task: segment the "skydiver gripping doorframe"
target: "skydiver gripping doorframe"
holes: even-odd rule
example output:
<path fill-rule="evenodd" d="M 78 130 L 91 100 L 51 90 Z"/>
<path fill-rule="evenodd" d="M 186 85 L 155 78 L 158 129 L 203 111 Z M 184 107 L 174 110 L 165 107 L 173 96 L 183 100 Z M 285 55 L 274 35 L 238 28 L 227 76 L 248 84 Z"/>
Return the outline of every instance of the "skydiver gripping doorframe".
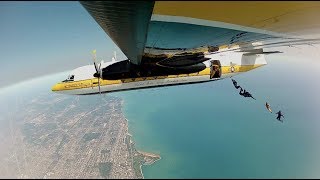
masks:
<path fill-rule="evenodd" d="M 238 85 L 237 86 L 237 81 L 236 81 L 233 79 L 231 79 L 235 88 L 237 89 L 240 88 L 240 90 L 239 94 L 242 96 L 246 97 L 250 97 L 256 100 L 251 94 L 252 93 L 250 93 L 244 89 L 242 89 L 242 87 Z"/>
<path fill-rule="evenodd" d="M 236 81 L 233 79 L 231 79 L 235 88 L 238 89 L 240 88 L 240 92 L 238 93 L 242 96 L 247 97 L 251 97 L 254 99 L 256 98 L 252 97 L 252 95 L 244 89 L 242 89 L 242 87 L 238 85 L 237 86 L 237 81 Z"/>

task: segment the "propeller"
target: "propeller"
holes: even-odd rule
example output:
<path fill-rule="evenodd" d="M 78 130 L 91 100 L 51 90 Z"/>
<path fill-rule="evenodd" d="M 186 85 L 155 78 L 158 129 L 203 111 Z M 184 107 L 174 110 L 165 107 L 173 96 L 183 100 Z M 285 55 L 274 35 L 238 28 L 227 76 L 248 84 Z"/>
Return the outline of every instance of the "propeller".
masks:
<path fill-rule="evenodd" d="M 101 95 L 100 81 L 100 77 L 102 80 L 102 76 L 101 61 L 98 68 L 96 62 L 96 50 L 93 50 L 92 55 L 93 53 L 94 68 L 95 66 L 96 72 L 93 76 L 98 78 L 98 84 L 99 92 Z"/>
<path fill-rule="evenodd" d="M 98 78 L 98 82 L 99 92 L 101 96 L 100 82 L 101 77 L 102 79 L 102 70 L 100 69 L 101 67 L 101 62 L 99 65 L 99 72 L 100 76 Z"/>

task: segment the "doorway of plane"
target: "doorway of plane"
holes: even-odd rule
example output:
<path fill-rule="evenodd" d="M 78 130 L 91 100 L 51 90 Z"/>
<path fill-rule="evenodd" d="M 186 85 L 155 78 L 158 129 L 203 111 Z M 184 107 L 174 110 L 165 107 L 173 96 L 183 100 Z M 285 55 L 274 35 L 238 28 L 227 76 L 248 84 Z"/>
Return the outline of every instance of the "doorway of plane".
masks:
<path fill-rule="evenodd" d="M 209 62 L 211 63 L 210 66 L 210 79 L 215 78 L 220 78 L 221 76 L 221 72 L 222 74 L 221 69 L 221 64 L 219 60 L 214 60 Z"/>

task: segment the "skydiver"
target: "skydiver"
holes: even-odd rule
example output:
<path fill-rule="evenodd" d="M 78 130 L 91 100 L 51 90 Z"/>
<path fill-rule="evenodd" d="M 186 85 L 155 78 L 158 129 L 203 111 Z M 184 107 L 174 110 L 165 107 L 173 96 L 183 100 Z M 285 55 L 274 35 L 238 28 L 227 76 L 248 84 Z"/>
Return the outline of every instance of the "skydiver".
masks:
<path fill-rule="evenodd" d="M 253 97 L 251 98 L 255 99 L 251 94 L 244 89 L 244 91 L 240 86 L 241 89 L 239 93 L 241 96 L 246 97 Z"/>
<path fill-rule="evenodd" d="M 233 84 L 234 85 L 236 89 L 240 88 L 240 86 L 238 86 L 236 81 L 233 79 L 232 78 Z"/>
<path fill-rule="evenodd" d="M 281 119 L 281 115 L 284 119 L 284 117 L 281 112 L 282 111 L 278 111 L 276 114 L 278 115 L 276 119 L 282 122 L 284 121 L 282 120 Z"/>
<path fill-rule="evenodd" d="M 268 111 L 272 113 L 272 111 L 269 104 L 268 105 L 267 101 L 265 105 L 268 110 Z"/>

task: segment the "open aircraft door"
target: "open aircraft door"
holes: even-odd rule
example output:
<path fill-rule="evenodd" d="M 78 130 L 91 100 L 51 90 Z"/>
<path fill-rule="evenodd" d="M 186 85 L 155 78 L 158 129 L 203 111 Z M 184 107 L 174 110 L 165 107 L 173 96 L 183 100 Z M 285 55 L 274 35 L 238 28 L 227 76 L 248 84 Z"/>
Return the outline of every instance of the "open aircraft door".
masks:
<path fill-rule="evenodd" d="M 219 60 L 212 60 L 214 61 L 210 61 L 210 79 L 215 78 L 220 78 L 222 73 L 221 66 L 221 64 Z"/>

